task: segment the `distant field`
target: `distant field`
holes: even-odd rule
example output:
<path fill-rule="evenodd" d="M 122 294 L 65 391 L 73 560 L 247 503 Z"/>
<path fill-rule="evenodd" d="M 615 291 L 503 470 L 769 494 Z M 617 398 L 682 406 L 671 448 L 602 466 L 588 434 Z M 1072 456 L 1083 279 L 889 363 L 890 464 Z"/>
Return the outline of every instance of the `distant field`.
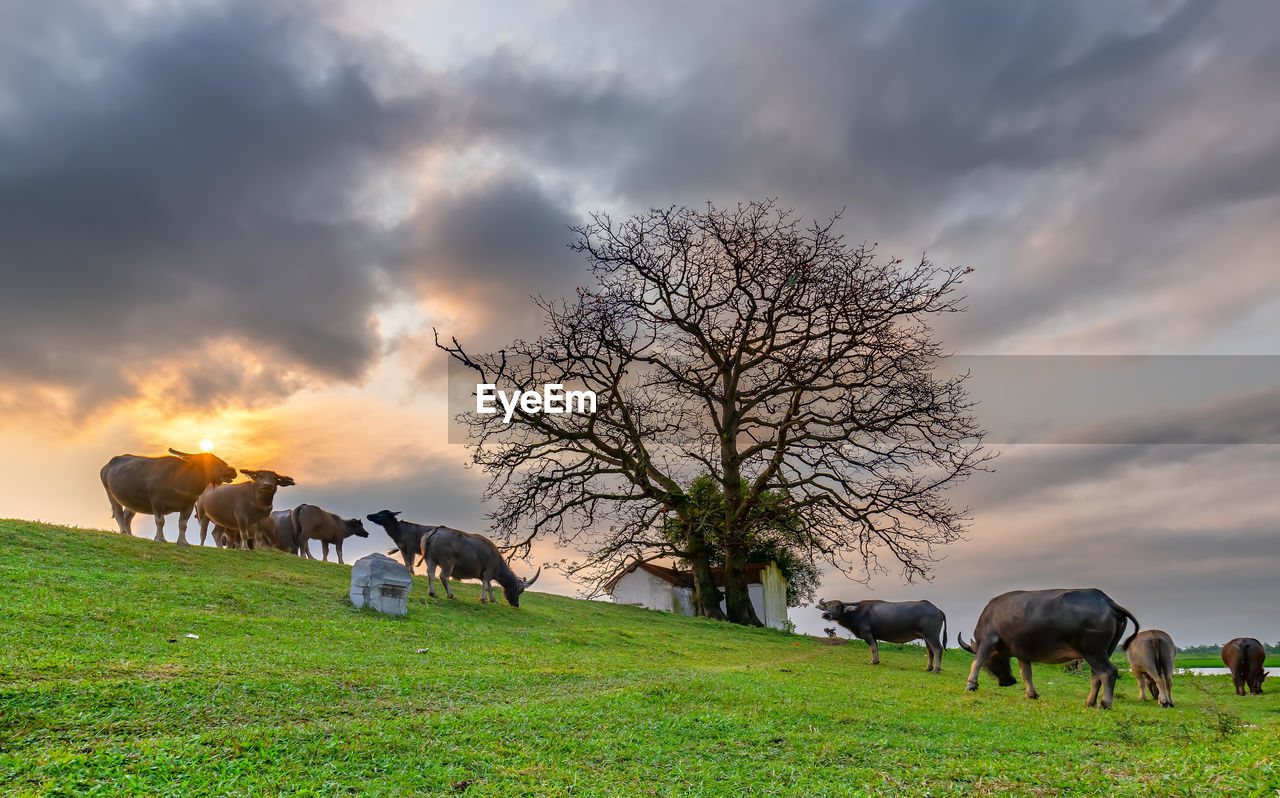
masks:
<path fill-rule="evenodd" d="M 1223 660 L 1219 657 L 1191 656 L 1178 656 L 1176 659 L 1176 667 L 1183 668 L 1216 667 L 1225 667 Z M 1270 655 L 1264 661 L 1264 667 L 1280 667 L 1280 656 Z"/>
<path fill-rule="evenodd" d="M 458 602 L 427 599 L 424 580 L 416 580 L 408 618 L 393 620 L 349 606 L 347 568 L 269 553 L 191 548 L 19 521 L 0 521 L 0 784 L 6 793 L 24 795 L 274 795 L 669 796 L 1274 795 L 1280 786 L 1280 685 L 1257 697 L 1236 698 L 1227 677 L 1176 677 L 1173 710 L 1137 701 L 1133 680 L 1121 679 L 1115 710 L 1085 709 L 1088 679 L 1049 665 L 1038 669 L 1039 701 L 1026 701 L 1019 686 L 1000 690 L 987 675 L 978 693 L 964 692 L 969 655 L 951 650 L 940 676 L 926 674 L 924 649 L 886 647 L 883 666 L 870 667 L 862 644 L 828 646 L 819 640 L 544 594 L 527 594 L 520 608 L 480 605 L 474 585 L 461 588 Z"/>

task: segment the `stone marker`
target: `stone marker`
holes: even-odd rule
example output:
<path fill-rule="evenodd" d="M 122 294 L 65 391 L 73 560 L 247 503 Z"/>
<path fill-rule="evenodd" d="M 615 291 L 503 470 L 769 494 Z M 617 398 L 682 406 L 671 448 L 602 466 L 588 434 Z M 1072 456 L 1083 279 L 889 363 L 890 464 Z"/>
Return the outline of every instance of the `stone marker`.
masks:
<path fill-rule="evenodd" d="M 380 553 L 374 553 L 359 559 L 352 566 L 350 600 L 357 607 L 368 606 L 384 614 L 401 617 L 407 613 L 407 598 L 412 586 L 411 574 L 403 564 Z"/>

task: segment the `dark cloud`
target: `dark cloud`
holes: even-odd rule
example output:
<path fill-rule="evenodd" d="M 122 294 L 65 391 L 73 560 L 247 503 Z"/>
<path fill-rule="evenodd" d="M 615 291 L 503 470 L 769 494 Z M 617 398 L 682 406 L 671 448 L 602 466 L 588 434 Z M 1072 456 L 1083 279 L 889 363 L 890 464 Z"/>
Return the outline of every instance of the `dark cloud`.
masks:
<path fill-rule="evenodd" d="M 0 91 L 13 105 L 0 138 L 0 231 L 5 289 L 0 304 L 0 377 L 73 387 L 90 403 L 133 391 L 119 383 L 132 369 L 159 363 L 206 373 L 186 378 L 192 403 L 202 403 L 201 383 L 215 380 L 215 393 L 231 390 L 229 368 L 216 362 L 218 341 L 234 340 L 273 364 L 279 384 L 294 370 L 340 381 L 356 378 L 371 364 L 380 347 L 369 316 L 378 295 L 375 270 L 389 245 L 360 196 L 375 169 L 405 159 L 438 125 L 429 92 L 410 101 L 381 99 L 361 63 L 374 57 L 293 15 L 251 3 L 169 18 L 136 20 L 141 32 L 113 37 L 82 32 L 64 48 L 41 51 L 35 43 L 8 57 L 27 66 L 7 73 Z M 328 63 L 307 62 L 308 47 L 327 46 Z M 93 68 L 65 62 L 67 48 Z"/>
<path fill-rule="evenodd" d="M 543 314 L 530 299 L 536 294 L 550 298 L 568 296 L 586 277 L 584 260 L 566 247 L 574 237 L 569 228 L 583 221 L 566 210 L 567 200 L 553 197 L 529 176 L 511 175 L 428 198 L 409 224 L 412 246 L 400 273 L 426 298 L 442 299 L 466 316 L 457 320 L 473 333 L 465 342 L 470 347 L 502 346 L 514 337 L 534 337 L 540 332 Z"/>

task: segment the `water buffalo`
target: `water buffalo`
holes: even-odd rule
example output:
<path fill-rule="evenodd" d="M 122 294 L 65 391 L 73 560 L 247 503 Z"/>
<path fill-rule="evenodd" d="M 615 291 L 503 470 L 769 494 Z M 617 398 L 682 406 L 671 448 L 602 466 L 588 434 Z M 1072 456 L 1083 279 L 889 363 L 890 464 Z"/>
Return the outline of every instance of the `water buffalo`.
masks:
<path fill-rule="evenodd" d="M 380 525 L 396 545 L 402 556 L 405 565 L 412 574 L 415 562 L 418 558 L 421 550 L 421 538 L 436 528 L 400 520 L 398 517 L 402 512 L 384 509 L 366 516 L 367 520 Z"/>
<path fill-rule="evenodd" d="M 271 532 L 270 539 L 274 547 L 292 554 L 301 556 L 300 543 L 295 527 L 291 518 L 292 510 L 273 510 L 270 515 L 268 525 Z"/>
<path fill-rule="evenodd" d="M 1224 662 L 1231 673 L 1237 696 L 1244 696 L 1246 685 L 1252 694 L 1257 695 L 1262 694 L 1262 683 L 1266 676 L 1263 664 L 1265 660 L 1265 651 L 1261 643 L 1256 638 L 1234 638 L 1223 647 L 1221 655 Z"/>
<path fill-rule="evenodd" d="M 338 563 L 343 564 L 343 543 L 345 538 L 353 535 L 365 538 L 369 536 L 360 520 L 354 518 L 346 519 L 313 505 L 304 503 L 297 506 L 290 513 L 291 526 L 294 530 L 299 549 L 308 559 L 313 559 L 309 549 L 309 540 L 318 540 L 322 546 L 323 560 L 327 562 L 329 547 L 332 543 L 336 548 Z"/>
<path fill-rule="evenodd" d="M 1174 707 L 1171 695 L 1172 677 L 1176 652 L 1175 646 L 1170 636 L 1162 630 L 1152 629 L 1139 632 L 1126 641 L 1124 645 L 1131 671 L 1138 683 L 1140 691 L 1140 700 L 1145 700 L 1148 690 L 1161 707 Z"/>
<path fill-rule="evenodd" d="M 1028 699 L 1038 698 L 1032 679 L 1031 663 L 1062 663 L 1079 658 L 1089 664 L 1092 672 L 1092 687 L 1086 705 L 1110 708 L 1113 700 L 1114 684 L 1118 671 L 1109 659 L 1124 632 L 1127 618 L 1133 622 L 1136 634 L 1140 625 L 1135 617 L 1100 590 L 1089 588 L 1007 592 L 990 600 L 980 616 L 974 630 L 974 648 L 967 645 L 958 633 L 960 647 L 975 655 L 967 685 L 967 690 L 977 690 L 980 669 L 985 667 L 1003 687 L 1017 684 L 1010 669 L 1010 658 L 1018 657 Z"/>
<path fill-rule="evenodd" d="M 493 542 L 484 536 L 438 525 L 421 538 L 420 549 L 426 563 L 430 596 L 434 597 L 434 574 L 438 565 L 441 582 L 449 599 L 455 598 L 449 586 L 450 577 L 461 579 L 479 579 L 482 583 L 480 601 L 494 602 L 492 581 L 496 581 L 503 587 L 504 595 L 511 606 L 518 607 L 520 594 L 535 582 L 540 574 L 540 567 L 533 578 L 526 582 L 515 575 Z"/>
<path fill-rule="evenodd" d="M 947 642 L 945 614 L 929 601 L 891 602 L 876 600 L 849 602 L 822 600 L 817 603 L 818 608 L 823 610 L 823 619 L 836 621 L 870 646 L 873 666 L 879 664 L 878 641 L 903 643 L 922 638 L 928 652 L 928 672 L 940 673 L 942 655 Z"/>
<path fill-rule="evenodd" d="M 272 503 L 278 487 L 286 487 L 296 484 L 293 479 L 269 470 L 241 470 L 239 471 L 252 481 L 225 485 L 210 486 L 201 495 L 196 504 L 195 510 L 201 531 L 201 544 L 205 540 L 210 522 L 238 534 L 240 544 L 252 550 L 257 539 L 271 534 L 271 529 L 263 529 L 272 511 Z"/>
<path fill-rule="evenodd" d="M 199 497 L 206 487 L 233 481 L 236 471 L 212 453 L 189 454 L 170 448 L 171 456 L 147 457 L 125 454 L 114 457 L 100 470 L 100 477 L 110 503 L 113 517 L 121 534 L 131 535 L 131 523 L 137 512 L 154 515 L 155 521 L 155 540 L 164 542 L 164 515 L 179 512 L 178 545 L 188 545 L 185 532 L 190 516 Z"/>

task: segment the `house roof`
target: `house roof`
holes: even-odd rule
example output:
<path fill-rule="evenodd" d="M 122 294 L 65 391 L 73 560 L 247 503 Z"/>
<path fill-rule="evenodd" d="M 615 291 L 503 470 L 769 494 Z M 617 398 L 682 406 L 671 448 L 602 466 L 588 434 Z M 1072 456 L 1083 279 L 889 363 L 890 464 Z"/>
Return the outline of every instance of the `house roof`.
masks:
<path fill-rule="evenodd" d="M 660 566 L 650 562 L 639 562 L 625 567 L 615 574 L 604 586 L 605 591 L 611 593 L 621 579 L 639 568 L 678 587 L 693 588 L 694 579 L 692 570 L 681 570 Z M 747 584 L 758 583 L 762 581 L 761 573 L 774 563 L 768 562 L 759 562 L 747 564 Z M 713 579 L 717 585 L 722 585 L 725 568 L 715 567 L 711 569 Z"/>

